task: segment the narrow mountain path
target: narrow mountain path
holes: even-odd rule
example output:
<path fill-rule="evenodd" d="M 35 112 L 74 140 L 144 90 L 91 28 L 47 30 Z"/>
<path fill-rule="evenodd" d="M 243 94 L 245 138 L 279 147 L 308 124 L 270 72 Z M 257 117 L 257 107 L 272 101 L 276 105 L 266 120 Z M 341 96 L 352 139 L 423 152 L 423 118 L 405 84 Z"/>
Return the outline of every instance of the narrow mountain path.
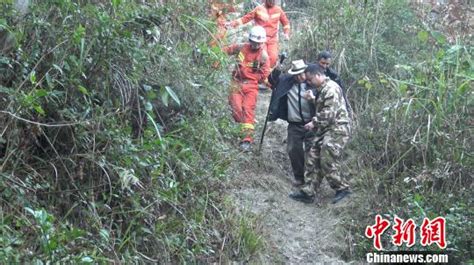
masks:
<path fill-rule="evenodd" d="M 261 155 L 257 154 L 258 143 L 271 95 L 270 91 L 260 92 L 257 105 L 257 125 L 256 142 L 253 153 L 242 153 L 239 160 L 239 164 L 232 181 L 231 195 L 235 200 L 242 211 L 248 211 L 258 216 L 261 224 L 266 245 L 262 255 L 257 258 L 257 263 L 272 264 L 309 264 L 326 263 L 333 264 L 344 263 L 340 257 L 342 252 L 347 249 L 344 233 L 338 227 L 342 219 L 341 217 L 349 208 L 350 200 L 343 201 L 335 205 L 331 204 L 331 200 L 334 194 L 326 182 L 323 182 L 319 203 L 306 204 L 292 200 L 287 196 L 291 191 L 291 169 L 286 150 L 286 122 L 280 120 L 268 123 Z"/>

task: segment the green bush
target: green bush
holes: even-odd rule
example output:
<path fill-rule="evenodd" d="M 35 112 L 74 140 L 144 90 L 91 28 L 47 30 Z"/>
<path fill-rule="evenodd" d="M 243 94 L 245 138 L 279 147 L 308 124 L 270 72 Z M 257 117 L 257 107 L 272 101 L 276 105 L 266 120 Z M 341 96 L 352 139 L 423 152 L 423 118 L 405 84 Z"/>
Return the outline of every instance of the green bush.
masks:
<path fill-rule="evenodd" d="M 218 60 L 225 62 L 221 51 L 207 47 L 208 36 L 212 28 L 204 16 L 206 10 L 189 1 L 158 6 L 150 3 L 138 4 L 128 1 L 79 1 L 57 0 L 46 3 L 34 2 L 25 16 L 21 16 L 9 3 L 2 3 L 0 28 L 8 47 L 0 57 L 1 128 L 0 149 L 1 166 L 0 195 L 1 214 L 0 259 L 3 263 L 19 262 L 26 263 L 43 261 L 56 263 L 149 262 L 171 263 L 178 262 L 211 262 L 217 258 L 231 260 L 246 259 L 255 252 L 257 244 L 251 239 L 255 224 L 236 222 L 242 217 L 233 213 L 233 206 L 226 204 L 221 192 L 228 167 L 234 155 L 226 142 L 235 129 L 226 114 L 225 90 L 221 86 L 222 69 L 210 69 L 211 62 Z M 237 244 L 241 239 L 248 243 Z"/>
<path fill-rule="evenodd" d="M 472 196 L 469 188 L 472 184 L 472 151 L 468 145 L 472 140 L 472 89 L 474 66 L 472 56 L 473 51 L 467 40 L 459 39 L 457 43 L 449 43 L 440 29 L 432 29 L 420 20 L 408 1 L 383 1 L 354 3 L 346 1 L 335 2 L 321 0 L 304 7 L 300 16 L 308 22 L 300 26 L 304 29 L 299 32 L 293 46 L 294 57 L 314 61 L 318 52 L 327 49 L 333 51 L 335 66 L 345 82 L 348 95 L 356 114 L 354 136 L 348 148 L 357 157 L 348 157 L 357 195 L 352 210 L 348 215 L 345 226 L 350 234 L 347 251 L 344 255 L 346 259 L 361 258 L 372 249 L 372 242 L 364 236 L 365 226 L 373 224 L 376 213 L 405 218 L 413 218 L 419 226 L 424 217 L 433 218 L 439 216 L 446 217 L 448 248 L 452 254 L 450 258 L 465 262 L 473 259 L 471 250 L 473 226 L 472 221 Z M 418 244 L 415 249 L 424 249 Z"/>
<path fill-rule="evenodd" d="M 384 213 L 401 216 L 405 218 L 416 217 L 420 225 L 424 217 L 433 218 L 438 216 L 445 217 L 447 221 L 447 230 L 448 249 L 453 251 L 454 258 L 460 258 L 465 261 L 472 258 L 469 249 L 473 227 L 470 221 L 473 213 L 470 206 L 472 202 L 469 187 L 472 183 L 472 156 L 466 144 L 473 130 L 469 126 L 469 107 L 473 104 L 467 84 L 472 83 L 473 60 L 469 55 L 469 48 L 456 45 L 437 52 L 444 55 L 428 61 L 399 66 L 398 74 L 406 78 L 383 77 L 386 81 L 384 88 L 390 91 L 388 96 L 376 108 L 378 116 L 367 117 L 354 139 L 353 146 L 364 153 L 366 166 L 376 171 L 369 176 L 362 175 L 360 181 L 366 190 L 370 190 L 377 194 L 370 202 L 370 208 L 380 209 Z M 372 145 L 366 145 L 367 134 L 371 140 Z M 366 185 L 374 182 L 375 174 L 377 185 Z"/>

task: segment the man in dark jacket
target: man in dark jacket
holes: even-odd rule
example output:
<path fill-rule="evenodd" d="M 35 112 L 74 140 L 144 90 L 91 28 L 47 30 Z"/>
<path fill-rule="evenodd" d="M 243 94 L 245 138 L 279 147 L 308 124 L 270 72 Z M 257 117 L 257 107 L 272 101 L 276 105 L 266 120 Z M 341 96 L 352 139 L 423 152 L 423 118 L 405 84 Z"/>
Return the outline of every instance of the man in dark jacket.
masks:
<path fill-rule="evenodd" d="M 337 83 L 342 90 L 342 92 L 344 99 L 346 103 L 346 107 L 349 111 L 349 115 L 352 116 L 352 108 L 349 101 L 348 101 L 345 88 L 341 79 L 337 72 L 330 67 L 330 66 L 332 62 L 332 56 L 330 52 L 326 51 L 323 51 L 318 54 L 316 64 L 319 64 L 324 70 L 324 74 L 328 77 L 333 81 Z"/>
<path fill-rule="evenodd" d="M 297 60 L 292 62 L 292 67 L 287 74 L 282 74 L 277 77 L 279 69 L 273 71 L 270 81 L 274 89 L 270 109 L 268 120 L 273 121 L 280 119 L 284 120 L 288 122 L 287 133 L 287 150 L 290 159 L 294 177 L 293 186 L 300 186 L 305 183 L 304 178 L 305 167 L 304 163 L 305 159 L 305 149 L 309 148 L 309 144 L 315 133 L 308 131 L 303 126 L 310 121 L 314 114 L 314 105 L 311 101 L 304 99 L 304 94 L 310 88 L 306 86 L 304 72 L 307 66 L 303 60 Z"/>
<path fill-rule="evenodd" d="M 344 85 L 343 87 L 342 81 L 336 71 L 331 68 L 330 66 L 332 62 L 332 56 L 330 52 L 326 51 L 323 51 L 318 54 L 317 59 L 317 64 L 319 64 L 325 71 L 325 75 L 335 82 L 344 90 Z"/>

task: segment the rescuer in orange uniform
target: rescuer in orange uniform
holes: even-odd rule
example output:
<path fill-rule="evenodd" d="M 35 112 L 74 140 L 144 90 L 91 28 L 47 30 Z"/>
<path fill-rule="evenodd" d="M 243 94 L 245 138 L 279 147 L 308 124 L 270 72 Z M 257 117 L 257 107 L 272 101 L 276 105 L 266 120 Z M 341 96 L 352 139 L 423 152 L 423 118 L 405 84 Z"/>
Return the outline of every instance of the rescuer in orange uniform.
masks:
<path fill-rule="evenodd" d="M 210 8 L 210 18 L 215 21 L 217 26 L 217 30 L 209 44 L 212 48 L 218 45 L 225 39 L 226 35 L 226 29 L 225 24 L 227 20 L 226 18 L 226 14 L 232 12 L 236 12 L 234 5 L 234 0 L 229 0 L 230 3 L 226 3 L 221 0 L 209 0 Z"/>
<path fill-rule="evenodd" d="M 264 28 L 260 26 L 255 26 L 250 31 L 249 38 L 249 42 L 244 44 L 236 44 L 223 48 L 226 53 L 232 55 L 238 54 L 237 58 L 238 62 L 232 74 L 231 89 L 229 97 L 229 103 L 231 107 L 233 119 L 241 125 L 242 139 L 240 143 L 240 148 L 244 151 L 249 151 L 253 142 L 253 138 L 255 118 L 255 110 L 258 93 L 258 83 L 266 79 L 270 71 L 270 67 L 268 57 L 265 46 L 266 37 L 266 33 Z"/>
<path fill-rule="evenodd" d="M 245 24 L 251 21 L 255 21 L 255 25 L 261 26 L 265 29 L 267 38 L 266 44 L 269 57 L 270 61 L 270 67 L 275 67 L 278 57 L 278 33 L 280 21 L 283 26 L 283 30 L 285 38 L 289 39 L 290 30 L 290 26 L 289 21 L 285 13 L 279 5 L 275 5 L 275 0 L 265 0 L 264 5 L 259 5 L 253 10 L 242 17 L 238 19 L 231 22 L 225 23 L 226 27 L 236 27 L 240 25 Z"/>

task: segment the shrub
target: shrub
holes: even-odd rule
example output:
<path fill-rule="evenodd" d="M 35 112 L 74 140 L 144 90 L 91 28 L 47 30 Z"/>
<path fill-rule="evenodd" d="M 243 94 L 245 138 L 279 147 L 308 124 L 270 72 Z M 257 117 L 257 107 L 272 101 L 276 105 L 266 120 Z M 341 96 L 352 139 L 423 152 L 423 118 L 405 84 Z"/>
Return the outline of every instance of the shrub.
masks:
<path fill-rule="evenodd" d="M 472 154 L 468 148 L 472 133 L 472 90 L 473 72 L 472 49 L 467 40 L 459 38 L 456 43 L 450 42 L 441 29 L 433 29 L 419 19 L 412 6 L 404 1 L 386 1 L 355 3 L 346 1 L 334 2 L 322 0 L 313 2 L 302 9 L 302 23 L 295 26 L 301 27 L 293 46 L 294 57 L 314 61 L 318 52 L 326 49 L 332 51 L 335 57 L 335 66 L 342 76 L 356 115 L 354 135 L 348 149 L 358 156 L 349 156 L 349 163 L 358 195 L 344 225 L 353 240 L 348 243 L 346 258 L 362 257 L 371 250 L 372 242 L 364 236 L 365 227 L 373 223 L 375 214 L 397 215 L 402 218 L 416 218 L 417 225 L 425 217 L 443 216 L 447 219 L 448 248 L 458 260 L 465 261 L 471 260 L 472 209 L 472 200 L 469 188 L 472 184 Z"/>
<path fill-rule="evenodd" d="M 244 224 L 234 221 L 243 217 L 232 214 L 232 206 L 224 206 L 225 197 L 220 194 L 223 180 L 233 155 L 226 143 L 226 136 L 236 130 L 222 113 L 227 112 L 223 90 L 220 84 L 221 69 L 210 70 L 211 62 L 219 60 L 225 63 L 221 51 L 207 47 L 208 35 L 212 28 L 203 16 L 205 10 L 189 1 L 162 5 L 124 1 L 80 1 L 59 0 L 46 3 L 34 2 L 26 16 L 22 16 L 8 3 L 2 3 L 0 27 L 9 46 L 0 58 L 1 128 L 1 215 L 0 259 L 4 262 L 123 262 L 157 262 L 161 263 L 211 261 L 219 257 L 234 260 L 245 259 L 257 249 L 255 243 L 237 244 L 239 250 L 232 249 L 241 238 L 250 238 L 254 224 Z"/>

